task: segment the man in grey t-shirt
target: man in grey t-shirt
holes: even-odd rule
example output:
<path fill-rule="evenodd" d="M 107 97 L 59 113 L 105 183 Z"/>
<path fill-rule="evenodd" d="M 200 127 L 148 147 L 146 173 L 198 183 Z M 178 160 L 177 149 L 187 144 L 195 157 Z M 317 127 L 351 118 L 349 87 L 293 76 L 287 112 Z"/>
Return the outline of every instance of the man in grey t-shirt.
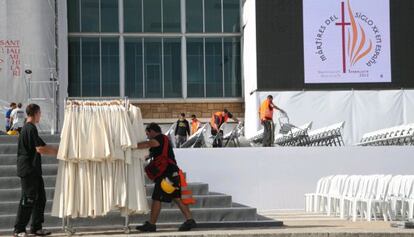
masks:
<path fill-rule="evenodd" d="M 18 103 L 17 108 L 12 111 L 10 116 L 11 122 L 12 125 L 11 130 L 17 130 L 20 134 L 21 129 L 23 126 L 26 118 L 24 109 L 22 109 L 22 104 L 20 103 Z"/>

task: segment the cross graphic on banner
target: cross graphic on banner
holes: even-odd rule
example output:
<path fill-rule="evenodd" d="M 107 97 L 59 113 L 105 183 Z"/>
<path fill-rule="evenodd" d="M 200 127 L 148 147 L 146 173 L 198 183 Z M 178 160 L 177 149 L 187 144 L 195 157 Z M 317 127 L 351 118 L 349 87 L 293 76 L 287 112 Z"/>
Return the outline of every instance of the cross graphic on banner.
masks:
<path fill-rule="evenodd" d="M 349 25 L 351 24 L 347 22 L 345 22 L 345 15 L 344 2 L 341 2 L 341 15 L 342 21 L 338 23 L 335 24 L 338 25 L 342 27 L 342 59 L 343 69 L 343 73 L 346 73 L 346 53 L 345 44 L 345 28 L 348 24 Z"/>

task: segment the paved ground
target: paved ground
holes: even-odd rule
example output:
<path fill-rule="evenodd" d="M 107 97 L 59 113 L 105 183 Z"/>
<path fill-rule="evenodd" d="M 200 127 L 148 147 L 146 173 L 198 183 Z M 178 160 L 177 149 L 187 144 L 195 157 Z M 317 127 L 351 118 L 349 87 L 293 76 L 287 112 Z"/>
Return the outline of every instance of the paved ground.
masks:
<path fill-rule="evenodd" d="M 377 221 L 369 222 L 363 221 L 353 222 L 345 220 L 340 220 L 336 217 L 328 217 L 320 215 L 315 215 L 296 212 L 267 212 L 261 214 L 275 219 L 284 221 L 285 226 L 281 228 L 268 228 L 262 229 L 254 228 L 246 229 L 242 228 L 234 229 L 218 229 L 214 230 L 200 229 L 190 232 L 177 232 L 176 229 L 163 229 L 156 233 L 144 234 L 133 231 L 128 235 L 119 230 L 109 231 L 88 231 L 75 233 L 78 236 L 92 236 L 96 237 L 109 235 L 114 236 L 203 236 L 269 236 L 292 237 L 303 237 L 307 236 L 312 237 L 351 237 L 355 236 L 360 237 L 405 237 L 414 236 L 414 229 L 406 229 L 392 228 L 389 222 Z M 57 233 L 53 236 L 65 236 L 65 233 Z"/>

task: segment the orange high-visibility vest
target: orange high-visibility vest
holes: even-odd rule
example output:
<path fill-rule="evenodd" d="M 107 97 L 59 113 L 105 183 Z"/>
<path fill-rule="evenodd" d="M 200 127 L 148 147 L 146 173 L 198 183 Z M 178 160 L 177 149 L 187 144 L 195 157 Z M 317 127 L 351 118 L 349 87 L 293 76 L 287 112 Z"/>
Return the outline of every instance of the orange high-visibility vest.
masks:
<path fill-rule="evenodd" d="M 211 119 L 210 124 L 213 129 L 213 124 L 215 124 L 215 118 L 218 117 L 219 119 L 219 124 L 217 124 L 218 129 L 220 128 L 221 124 L 227 122 L 228 118 L 228 116 L 227 115 L 223 116 L 222 114 L 223 113 L 219 111 L 219 112 L 214 113 Z"/>
<path fill-rule="evenodd" d="M 196 120 L 192 120 L 191 127 L 191 134 L 193 134 L 197 132 L 199 128 L 200 124 L 199 120 L 195 119 Z"/>
<path fill-rule="evenodd" d="M 267 120 L 273 120 L 273 106 L 272 108 L 270 102 L 267 98 L 262 104 L 259 111 L 260 113 L 260 118 L 262 121 Z"/>
<path fill-rule="evenodd" d="M 192 191 L 188 189 L 188 185 L 185 178 L 184 174 L 180 168 L 179 172 L 181 189 L 181 199 L 183 203 L 184 204 L 186 205 L 195 204 L 196 202 L 192 195 Z"/>

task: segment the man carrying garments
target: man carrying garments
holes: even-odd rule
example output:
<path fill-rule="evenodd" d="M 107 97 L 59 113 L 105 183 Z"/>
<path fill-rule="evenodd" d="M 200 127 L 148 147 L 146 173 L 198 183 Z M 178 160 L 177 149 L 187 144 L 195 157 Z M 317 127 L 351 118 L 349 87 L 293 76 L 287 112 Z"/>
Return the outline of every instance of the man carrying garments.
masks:
<path fill-rule="evenodd" d="M 236 122 L 238 122 L 238 119 L 233 116 L 227 109 L 222 110 L 224 111 L 215 112 L 212 116 L 210 123 L 211 127 L 211 133 L 214 138 L 213 143 L 213 147 L 222 147 L 223 132 L 221 128 L 222 125 L 227 122 L 229 118 L 235 121 Z"/>
<path fill-rule="evenodd" d="M 266 100 L 261 104 L 259 111 L 259 115 L 261 122 L 261 123 L 264 127 L 263 142 L 263 147 L 271 147 L 274 142 L 274 128 L 273 115 L 274 109 L 278 110 L 282 113 L 286 113 L 284 110 L 276 106 L 273 102 L 273 97 L 272 95 L 268 95 Z"/>
<path fill-rule="evenodd" d="M 145 232 L 156 232 L 156 223 L 161 210 L 161 202 L 169 203 L 173 200 L 175 202 L 183 214 L 186 220 L 179 229 L 179 231 L 188 231 L 196 227 L 196 223 L 191 214 L 188 204 L 193 204 L 195 200 L 191 197 L 191 193 L 187 189 L 185 179 L 176 162 L 173 150 L 168 137 L 162 134 L 160 126 L 155 123 L 151 123 L 146 128 L 146 133 L 149 140 L 145 142 L 137 143 L 137 149 L 149 149 L 150 153 L 151 162 L 144 168 L 147 175 L 155 184 L 152 196 L 152 202 L 150 220 L 145 222 L 142 226 L 137 226 L 136 229 Z"/>

